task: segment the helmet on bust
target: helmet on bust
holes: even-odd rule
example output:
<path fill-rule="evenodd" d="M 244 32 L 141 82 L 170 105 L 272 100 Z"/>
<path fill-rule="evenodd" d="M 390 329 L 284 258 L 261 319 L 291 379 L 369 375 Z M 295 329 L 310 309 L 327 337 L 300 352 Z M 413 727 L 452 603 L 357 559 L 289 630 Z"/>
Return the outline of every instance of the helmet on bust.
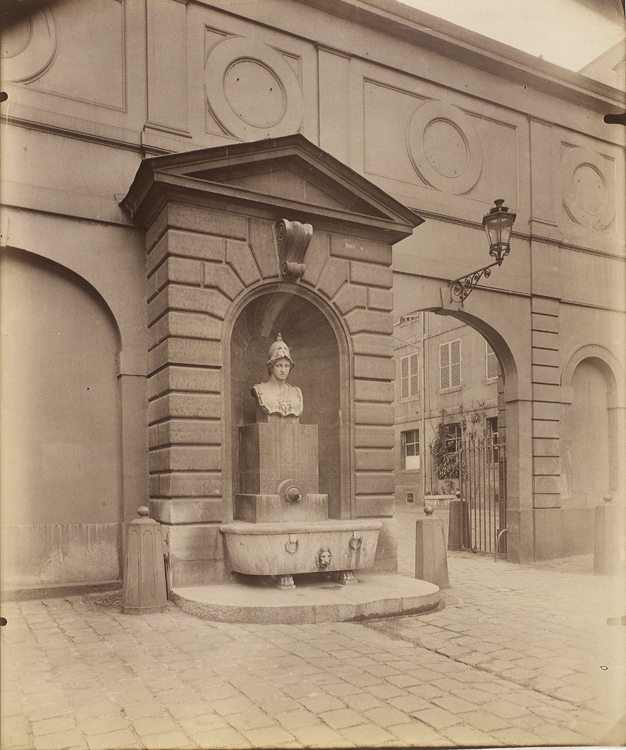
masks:
<path fill-rule="evenodd" d="M 276 361 L 282 358 L 286 358 L 289 361 L 292 368 L 296 364 L 291 357 L 289 348 L 286 343 L 282 339 L 282 335 L 278 333 L 276 341 L 270 346 L 269 353 L 269 358 L 267 364 L 269 372 Z"/>

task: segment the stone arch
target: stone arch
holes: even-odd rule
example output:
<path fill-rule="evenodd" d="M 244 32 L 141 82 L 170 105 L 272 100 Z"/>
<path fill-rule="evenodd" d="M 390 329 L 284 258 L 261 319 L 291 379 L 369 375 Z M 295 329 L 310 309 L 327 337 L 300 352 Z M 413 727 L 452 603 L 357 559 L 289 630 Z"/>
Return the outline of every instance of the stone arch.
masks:
<path fill-rule="evenodd" d="M 329 304 L 313 290 L 298 284 L 270 282 L 261 284 L 243 293 L 230 310 L 224 322 L 224 392 L 223 407 L 224 423 L 232 425 L 224 439 L 225 497 L 232 498 L 237 490 L 238 444 L 238 426 L 254 421 L 253 402 L 249 394 L 251 385 L 266 379 L 265 363 L 269 346 L 280 332 L 290 348 L 296 364 L 291 381 L 302 388 L 306 407 L 300 422 L 317 424 L 319 429 L 320 492 L 329 495 L 329 515 L 336 518 L 349 517 L 352 513 L 352 456 L 350 431 L 352 394 L 352 362 L 350 340 L 341 318 Z"/>
<path fill-rule="evenodd" d="M 120 578 L 122 503 L 121 436 L 118 357 L 121 339 L 118 326 L 106 303 L 93 287 L 68 269 L 35 253 L 10 250 L 4 253 L 3 292 L 3 414 L 5 442 L 4 496 L 12 499 L 5 507 L 5 553 L 11 557 L 7 564 L 9 587 L 109 581 Z"/>

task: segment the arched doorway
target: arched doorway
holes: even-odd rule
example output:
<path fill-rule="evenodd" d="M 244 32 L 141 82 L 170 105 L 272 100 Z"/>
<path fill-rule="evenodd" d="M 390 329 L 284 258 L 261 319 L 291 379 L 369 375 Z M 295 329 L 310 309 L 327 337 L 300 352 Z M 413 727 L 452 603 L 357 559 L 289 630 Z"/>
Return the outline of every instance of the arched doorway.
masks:
<path fill-rule="evenodd" d="M 111 581 L 120 578 L 121 500 L 120 423 L 117 375 L 118 332 L 110 313 L 95 291 L 68 270 L 32 254 L 6 251 L 2 259 L 2 307 L 3 349 L 2 406 L 3 504 L 2 508 L 5 584 L 9 589 L 50 584 Z"/>
<path fill-rule="evenodd" d="M 269 348 L 280 332 L 296 363 L 288 381 L 302 389 L 305 410 L 300 418 L 302 424 L 318 424 L 320 492 L 328 495 L 330 518 L 350 517 L 350 472 L 347 465 L 349 453 L 346 442 L 348 437 L 349 384 L 346 345 L 338 335 L 337 322 L 331 326 L 332 312 L 322 310 L 319 302 L 302 290 L 280 291 L 273 287 L 268 290 L 256 290 L 241 306 L 234 322 L 230 339 L 230 400 L 232 496 L 237 495 L 239 462 L 238 447 L 238 427 L 255 422 L 255 403 L 250 393 L 252 386 L 267 379 L 266 365 Z"/>

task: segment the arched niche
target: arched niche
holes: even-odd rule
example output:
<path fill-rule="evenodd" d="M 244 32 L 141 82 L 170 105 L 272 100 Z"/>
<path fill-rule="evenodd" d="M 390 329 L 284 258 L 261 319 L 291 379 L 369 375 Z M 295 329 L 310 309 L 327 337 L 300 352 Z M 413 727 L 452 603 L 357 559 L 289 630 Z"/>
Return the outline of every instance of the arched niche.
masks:
<path fill-rule="evenodd" d="M 569 358 L 563 373 L 563 452 L 565 480 L 564 505 L 579 508 L 591 508 L 601 504 L 603 495 L 619 493 L 623 488 L 624 459 L 623 454 L 624 392 L 620 366 L 613 354 L 598 345 L 589 345 L 578 350 Z"/>
<path fill-rule="evenodd" d="M 3 501 L 4 549 L 8 586 L 116 580 L 119 576 L 122 490 L 121 445 L 118 380 L 119 331 L 108 308 L 93 287 L 62 266 L 30 253 L 14 250 L 2 254 L 2 303 L 3 357 L 2 367 Z"/>
<path fill-rule="evenodd" d="M 319 465 L 319 491 L 329 496 L 329 517 L 340 518 L 349 515 L 350 477 L 347 427 L 349 408 L 349 384 L 346 340 L 333 313 L 311 295 L 297 289 L 298 293 L 274 285 L 270 290 L 250 295 L 236 313 L 229 342 L 227 386 L 230 392 L 230 437 L 231 499 L 237 494 L 239 482 L 239 427 L 256 421 L 256 403 L 251 394 L 252 385 L 268 379 L 266 366 L 269 348 L 280 332 L 296 364 L 289 377 L 289 383 L 301 388 L 305 407 L 299 422 L 318 425 Z"/>

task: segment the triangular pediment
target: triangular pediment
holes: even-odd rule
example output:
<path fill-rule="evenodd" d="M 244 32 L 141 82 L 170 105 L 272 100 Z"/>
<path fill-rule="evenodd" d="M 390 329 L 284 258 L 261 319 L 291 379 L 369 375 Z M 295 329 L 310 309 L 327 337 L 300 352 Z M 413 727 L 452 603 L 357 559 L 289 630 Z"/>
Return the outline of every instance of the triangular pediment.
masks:
<path fill-rule="evenodd" d="M 355 223 L 374 231 L 384 231 L 393 243 L 409 233 L 424 220 L 365 178 L 298 134 L 280 138 L 148 158 L 142 163 L 129 192 L 122 204 L 133 216 L 146 214 L 149 194 L 154 198 L 159 185 L 162 191 L 194 194 L 193 202 L 198 202 L 203 194 L 214 202 L 220 194 L 232 206 L 263 206 L 279 215 L 319 222 L 325 218 L 336 223 Z"/>

